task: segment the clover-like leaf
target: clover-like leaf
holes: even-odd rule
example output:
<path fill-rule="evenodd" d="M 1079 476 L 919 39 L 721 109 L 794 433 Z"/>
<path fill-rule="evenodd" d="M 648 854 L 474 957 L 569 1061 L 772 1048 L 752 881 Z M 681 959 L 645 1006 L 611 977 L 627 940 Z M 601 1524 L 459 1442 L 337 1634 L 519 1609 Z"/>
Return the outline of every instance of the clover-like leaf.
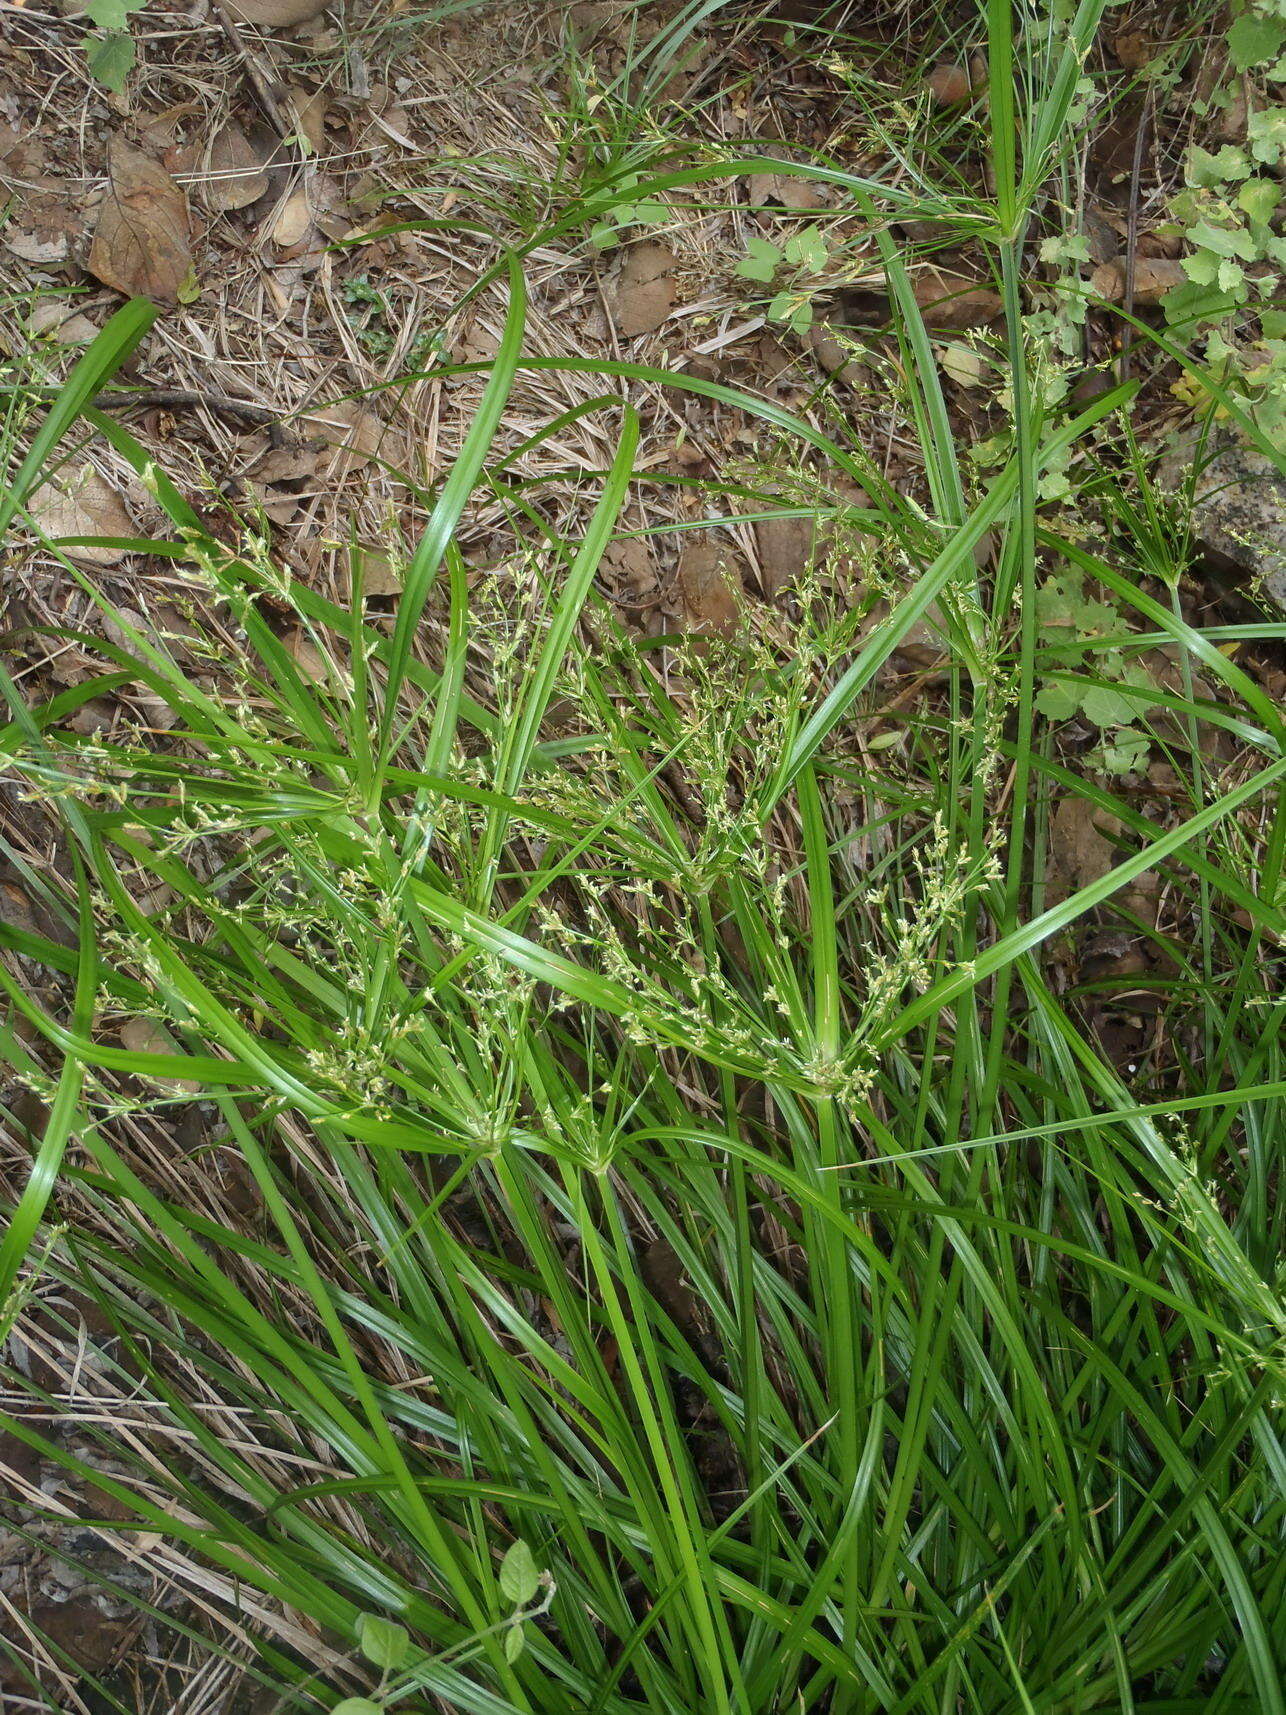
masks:
<path fill-rule="evenodd" d="M 818 273 L 825 267 L 829 257 L 829 250 L 824 235 L 816 225 L 810 225 L 790 237 L 787 241 L 784 253 L 787 262 L 805 268 L 814 273 Z"/>
<path fill-rule="evenodd" d="M 765 283 L 771 282 L 783 259 L 783 254 L 778 246 L 760 237 L 753 236 L 748 240 L 746 256 L 737 263 L 736 272 L 742 277 Z"/>

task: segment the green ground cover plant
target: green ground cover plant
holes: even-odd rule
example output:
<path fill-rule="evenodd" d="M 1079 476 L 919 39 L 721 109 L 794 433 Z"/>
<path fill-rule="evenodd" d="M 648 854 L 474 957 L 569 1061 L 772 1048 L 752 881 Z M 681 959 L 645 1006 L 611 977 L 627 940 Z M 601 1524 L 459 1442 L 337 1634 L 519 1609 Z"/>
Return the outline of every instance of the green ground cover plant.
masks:
<path fill-rule="evenodd" d="M 210 1570 L 210 1648 L 233 1650 L 215 1620 L 238 1618 L 284 1708 L 509 1715 L 946 1715 L 946 1711 L 1286 1715 L 1286 1312 L 1281 1175 L 1286 718 L 1230 647 L 1273 627 L 1202 629 L 1147 586 L 1178 575 L 1181 536 L 1124 502 L 1087 533 L 1042 501 L 1042 479 L 1123 430 L 1138 379 L 1076 404 L 1046 385 L 1042 346 L 1024 334 L 1021 268 L 1034 208 L 1060 161 L 1102 0 L 1015 23 L 999 0 L 985 8 L 992 200 L 954 201 L 950 218 L 985 247 L 1004 297 L 1009 435 L 984 483 L 959 456 L 937 364 L 886 215 L 940 209 L 934 190 L 806 167 L 871 212 L 897 318 L 908 409 L 926 459 L 927 502 L 902 495 L 849 439 L 746 391 L 629 362 L 526 357 L 523 259 L 507 258 L 508 315 L 479 406 L 406 567 L 392 624 L 367 611 L 357 547 L 348 608 L 284 569 L 255 530 L 224 541 L 95 398 L 148 331 L 149 306 L 121 309 L 53 402 L 32 400 L 0 515 L 7 530 L 76 432 L 100 433 L 133 465 L 168 526 L 139 548 L 164 560 L 205 630 L 166 636 L 115 613 L 99 676 L 34 706 L 6 672 L 5 776 L 61 825 L 64 878 L 30 877 L 64 932 L 1 931 L 44 988 L 1 963 L 0 1054 L 39 1109 L 22 1127 L 32 1163 L 0 1248 L 6 1329 L 51 1285 L 89 1298 L 116 1336 L 97 1386 L 148 1406 L 148 1433 L 92 1432 L 124 1473 L 67 1453 L 33 1415 L 6 1414 L 8 1433 L 74 1469 L 132 1529 Z M 595 584 L 637 474 L 636 378 L 717 399 L 760 435 L 856 485 L 854 554 L 892 606 L 873 626 L 818 565 L 785 634 L 748 609 L 733 636 L 660 646 L 626 632 Z M 1151 876 L 1170 899 L 1155 994 L 1174 1052 L 1143 1091 L 1103 1048 L 1054 954 L 1065 934 Z M 565 535 L 506 474 L 495 440 L 522 365 L 592 369 L 613 444 L 586 528 Z M 1073 769 L 1059 731 L 1081 709 L 1095 726 L 1166 755 L 1178 782 L 1165 820 L 1132 805 L 1107 768 Z M 1047 901 L 1041 855 L 1051 803 L 1067 796 L 1116 819 L 1114 866 Z M 944 640 L 944 694 L 891 731 L 873 698 L 880 668 L 929 613 Z M 198 1101 L 248 1217 L 160 1170 L 172 1121 Z M 593 231 L 651 219 L 658 199 L 731 169 L 708 163 L 627 174 L 628 222 L 600 189 L 565 218 Z M 511 496 L 514 555 L 500 571 L 467 563 L 457 536 L 472 495 Z M 124 678 L 146 687 L 166 723 L 86 736 L 71 717 Z M 1193 358 L 1193 383 L 1271 452 L 1253 417 Z M 1164 647 L 1187 668 L 1176 691 L 1135 665 Z M 1195 736 L 1213 727 L 1235 742 L 1235 760 L 1211 769 Z M 311 1651 L 255 1616 L 298 1615 Z M 94 577 L 67 559 L 67 575 L 107 610 Z M 740 483 L 730 508 L 773 502 Z"/>

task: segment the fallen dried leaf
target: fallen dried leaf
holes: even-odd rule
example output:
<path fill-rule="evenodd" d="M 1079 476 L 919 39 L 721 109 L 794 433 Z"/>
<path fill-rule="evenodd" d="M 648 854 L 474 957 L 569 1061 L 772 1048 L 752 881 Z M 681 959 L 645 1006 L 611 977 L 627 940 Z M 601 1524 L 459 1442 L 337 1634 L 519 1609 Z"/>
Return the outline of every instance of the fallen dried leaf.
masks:
<path fill-rule="evenodd" d="M 7 927 L 28 935 L 38 935 L 40 931 L 30 898 L 25 891 L 12 881 L 0 879 L 0 922 Z"/>
<path fill-rule="evenodd" d="M 271 485 L 307 482 L 316 476 L 321 453 L 316 445 L 310 442 L 268 448 L 265 452 L 246 467 L 246 474 L 258 484 Z"/>
<path fill-rule="evenodd" d="M 298 667 L 302 676 L 311 683 L 326 688 L 333 688 L 337 671 L 331 662 L 302 628 L 295 628 L 284 638 L 286 649 Z"/>
<path fill-rule="evenodd" d="M 174 1055 L 182 1052 L 166 1028 L 156 1020 L 138 1018 L 129 1020 L 121 1027 L 120 1037 L 123 1048 L 132 1053 L 155 1055 Z M 199 1082 L 168 1076 L 153 1076 L 152 1081 L 182 1094 L 193 1096 L 199 1094 L 201 1087 Z"/>
<path fill-rule="evenodd" d="M 257 511 L 272 524 L 283 527 L 293 522 L 301 504 L 301 495 L 265 486 L 249 479 L 245 485 Z"/>
<path fill-rule="evenodd" d="M 66 345 L 90 343 L 99 334 L 100 328 L 86 316 L 79 313 L 74 313 L 59 324 L 53 332 L 52 336 L 57 343 Z"/>
<path fill-rule="evenodd" d="M 40 298 L 33 306 L 27 320 L 28 333 L 35 337 L 45 336 L 56 337 L 58 329 L 74 314 L 71 304 L 62 297 Z"/>
<path fill-rule="evenodd" d="M 332 483 L 377 458 L 396 467 L 403 461 L 405 450 L 401 437 L 373 411 L 359 400 L 340 400 L 322 406 L 300 418 L 299 425 L 302 432 L 334 449 L 328 462 L 324 457 L 319 463 L 319 473 Z"/>
<path fill-rule="evenodd" d="M 1116 819 L 1097 811 L 1091 803 L 1078 796 L 1069 796 L 1061 801 L 1051 820 L 1045 902 L 1046 907 L 1051 907 L 1106 874 L 1114 865 L 1116 850 L 1106 833 L 1120 833 L 1120 824 Z"/>
<path fill-rule="evenodd" d="M 1168 291 L 1185 283 L 1187 276 L 1180 261 L 1166 258 L 1135 255 L 1133 276 L 1133 301 L 1136 306 L 1150 307 L 1158 304 Z M 1106 302 L 1115 303 L 1123 302 L 1126 294 L 1126 266 L 1124 260 L 1119 258 L 1094 270 L 1090 282 L 1092 291 Z"/>
<path fill-rule="evenodd" d="M 1228 107 L 1218 114 L 1216 122 L 1216 135 L 1221 141 L 1237 143 L 1244 142 L 1247 135 L 1249 116 L 1249 103 L 1246 85 L 1247 79 L 1243 77 L 1232 90 Z"/>
<path fill-rule="evenodd" d="M 278 248 L 289 250 L 301 245 L 307 236 L 312 225 L 312 209 L 306 187 L 301 183 L 285 200 L 277 212 L 271 228 L 271 239 Z"/>
<path fill-rule="evenodd" d="M 134 535 L 134 525 L 120 496 L 91 464 L 87 462 L 63 471 L 36 490 L 29 503 L 30 514 L 45 535 L 55 542 L 62 538 L 93 535 L 127 537 Z M 123 557 L 122 549 L 107 545 L 67 547 L 67 557 L 78 563 L 104 567 L 118 564 Z"/>
<path fill-rule="evenodd" d="M 324 11 L 331 0 L 219 0 L 220 7 L 237 21 L 266 29 L 287 28 L 314 18 Z"/>
<path fill-rule="evenodd" d="M 365 598 L 385 598 L 400 595 L 402 587 L 402 565 L 384 549 L 366 547 L 360 550 L 362 591 Z"/>
<path fill-rule="evenodd" d="M 495 357 L 500 345 L 500 336 L 496 330 L 472 317 L 457 335 L 451 349 L 451 361 L 458 364 L 491 362 Z"/>
<path fill-rule="evenodd" d="M 611 291 L 611 304 L 618 331 L 625 337 L 634 337 L 658 329 L 668 317 L 675 301 L 673 274 L 675 259 L 669 247 L 654 241 L 645 241 L 630 245 L 625 252 Z"/>
<path fill-rule="evenodd" d="M 1082 218 L 1082 230 L 1086 243 L 1090 261 L 1096 266 L 1114 261 L 1121 250 L 1121 233 L 1118 227 L 1119 217 L 1112 211 L 1093 204 L 1084 210 Z"/>
<path fill-rule="evenodd" d="M 614 599 L 633 605 L 639 604 L 644 597 L 654 595 L 658 585 L 648 540 L 640 537 L 624 537 L 610 542 L 604 551 L 599 568 L 600 575 L 609 588 Z"/>
<path fill-rule="evenodd" d="M 944 329 L 963 329 L 987 325 L 1002 314 L 1002 300 L 996 292 L 966 277 L 934 268 L 927 268 L 916 275 L 913 284 L 915 297 L 927 326 Z"/>
<path fill-rule="evenodd" d="M 327 110 L 325 90 L 312 90 L 299 86 L 291 86 L 287 92 L 286 107 L 288 116 L 313 155 L 321 154 L 325 146 L 325 122 Z"/>
<path fill-rule="evenodd" d="M 814 180 L 792 174 L 767 171 L 751 175 L 748 184 L 748 196 L 752 206 L 774 203 L 787 209 L 801 211 L 823 206 L 827 200 L 822 187 Z M 761 153 L 786 161 L 798 160 L 805 163 L 809 157 L 803 152 L 765 146 Z"/>
<path fill-rule="evenodd" d="M 760 586 L 765 598 L 774 600 L 808 569 L 813 556 L 815 534 L 813 521 L 808 517 L 764 519 L 755 524 L 754 530 L 760 569 Z"/>
<path fill-rule="evenodd" d="M 212 139 L 199 188 L 203 203 L 214 213 L 229 212 L 244 208 L 255 202 L 269 190 L 270 181 L 264 161 L 236 121 L 228 120 Z"/>
<path fill-rule="evenodd" d="M 860 361 L 849 347 L 836 337 L 829 324 L 819 322 L 812 325 L 808 330 L 807 341 L 821 367 L 830 375 L 840 380 L 855 380 L 860 370 Z"/>
<path fill-rule="evenodd" d="M 55 266 L 70 261 L 85 230 L 81 210 L 76 209 L 73 197 L 62 189 L 29 189 L 12 206 L 0 234 L 7 249 L 22 260 L 39 267 Z M 42 185 L 53 186 L 58 182 L 43 176 Z"/>
<path fill-rule="evenodd" d="M 939 359 L 943 371 L 960 386 L 966 388 L 975 388 L 984 384 L 984 362 L 980 353 L 972 347 L 961 342 L 952 342 L 942 349 Z"/>
<path fill-rule="evenodd" d="M 689 537 L 680 557 L 678 577 L 688 629 L 707 634 L 729 635 L 737 629 L 740 617 L 739 600 L 742 590 L 741 576 L 729 549 L 705 532 Z"/>
<path fill-rule="evenodd" d="M 122 606 L 105 616 L 102 622 L 103 634 L 109 642 L 126 654 L 136 657 L 140 654 L 140 638 L 153 647 L 160 643 L 154 628 L 143 614 L 131 607 Z"/>
<path fill-rule="evenodd" d="M 117 706 L 108 699 L 95 697 L 80 705 L 69 718 L 68 724 L 74 731 L 86 735 L 91 735 L 111 729 L 117 714 Z"/>
<path fill-rule="evenodd" d="M 1156 46 L 1148 35 L 1137 29 L 1119 31 L 1112 41 L 1112 49 L 1119 63 L 1128 70 L 1141 70 L 1156 54 Z"/>
<path fill-rule="evenodd" d="M 89 271 L 101 281 L 127 296 L 144 295 L 168 304 L 178 303 L 180 289 L 193 273 L 185 197 L 168 173 L 117 134 L 109 145 L 109 182 L 96 225 L 88 262 Z"/>

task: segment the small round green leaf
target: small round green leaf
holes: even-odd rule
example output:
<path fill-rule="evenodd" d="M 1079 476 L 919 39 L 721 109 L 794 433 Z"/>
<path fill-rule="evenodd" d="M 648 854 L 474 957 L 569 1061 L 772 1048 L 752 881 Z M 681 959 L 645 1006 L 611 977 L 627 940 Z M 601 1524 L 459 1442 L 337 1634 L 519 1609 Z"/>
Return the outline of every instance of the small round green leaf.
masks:
<path fill-rule="evenodd" d="M 501 1563 L 499 1578 L 500 1590 L 505 1599 L 517 1606 L 521 1606 L 533 1600 L 539 1588 L 539 1575 L 531 1549 L 521 1538 L 514 1542 L 506 1552 Z"/>
<path fill-rule="evenodd" d="M 358 1640 L 363 1655 L 383 1672 L 395 1670 L 405 1661 L 410 1641 L 407 1629 L 397 1622 L 376 1614 L 366 1613 L 360 1616 L 358 1623 Z"/>
<path fill-rule="evenodd" d="M 384 1706 L 368 1698 L 359 1696 L 344 1699 L 332 1708 L 331 1715 L 385 1715 Z"/>

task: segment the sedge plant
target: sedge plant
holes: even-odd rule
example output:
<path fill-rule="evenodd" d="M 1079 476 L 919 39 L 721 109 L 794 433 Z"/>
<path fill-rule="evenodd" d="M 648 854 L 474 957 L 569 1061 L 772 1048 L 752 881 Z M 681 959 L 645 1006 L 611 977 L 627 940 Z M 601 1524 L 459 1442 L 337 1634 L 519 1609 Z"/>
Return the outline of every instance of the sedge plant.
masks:
<path fill-rule="evenodd" d="M 149 542 L 227 639 L 209 675 L 163 631 L 118 624 L 98 677 L 34 706 L 7 680 L 6 776 L 59 821 L 67 860 L 42 885 L 72 935 L 5 927 L 3 1055 L 40 1114 L 16 1124 L 32 1151 L 0 1253 L 0 1297 L 11 1327 L 68 1287 L 91 1299 L 117 1336 L 89 1382 L 98 1400 L 146 1400 L 148 1429 L 120 1437 L 101 1408 L 84 1414 L 103 1459 L 53 1441 L 32 1412 L 4 1423 L 201 1577 L 289 1707 L 530 1715 L 1038 1712 L 1286 1711 L 1280 1135 L 1286 1087 L 1270 968 L 1283 932 L 1283 717 L 1228 652 L 1130 574 L 1147 522 L 1126 514 L 1102 551 L 1054 535 L 1037 510 L 1039 475 L 1129 402 L 1128 388 L 1059 416 L 1030 388 L 1018 290 L 1021 248 L 1101 7 L 1018 54 L 1005 6 L 989 6 L 997 198 L 977 219 L 1005 290 L 1016 436 L 1005 467 L 976 494 L 958 459 L 927 336 L 894 247 L 881 238 L 928 476 L 928 508 L 900 499 L 853 448 L 753 395 L 620 361 L 591 363 L 615 449 L 585 528 L 516 550 L 531 601 L 468 565 L 460 520 L 491 463 L 511 386 L 525 358 L 523 268 L 510 260 L 508 317 L 482 400 L 408 567 L 391 629 L 366 614 L 356 554 L 351 606 L 337 607 L 279 568 L 263 541 L 219 542 L 140 446 L 91 399 L 148 325 L 143 305 L 119 313 L 49 409 L 7 491 L 6 526 L 78 422 L 105 436 L 151 489 L 171 528 Z M 620 627 L 594 582 L 634 478 L 639 424 L 627 390 L 635 378 L 703 392 L 865 487 L 863 572 L 905 592 L 872 630 L 819 578 L 786 646 L 748 612 L 735 639 L 680 648 L 674 671 Z M 1192 768 L 1168 822 L 1125 808 L 1116 867 L 1045 908 L 1031 862 L 1051 792 L 1117 798 L 1064 766 L 1035 700 L 1044 675 L 1093 678 L 1095 639 L 1043 643 L 1034 594 L 1050 554 L 1114 594 L 1130 637 L 1168 643 L 1211 679 L 1145 704 L 1172 737 L 1214 719 L 1238 740 L 1235 770 Z M 1063 935 L 1150 874 L 1202 925 L 1195 948 L 1176 947 L 1166 1002 L 1186 1045 L 1165 1090 L 1134 1091 L 1046 957 Z M 895 752 L 867 742 L 878 669 L 926 613 L 943 627 L 946 691 Z M 130 683 L 167 708 L 166 730 L 79 734 L 76 707 Z M 196 1110 L 203 1137 L 174 1172 L 174 1119 Z M 313 646 L 307 661 L 284 643 L 280 612 Z M 974 546 L 998 539 L 995 575 L 981 579 Z M 218 1191 L 231 1163 L 245 1192 L 237 1210 Z"/>

